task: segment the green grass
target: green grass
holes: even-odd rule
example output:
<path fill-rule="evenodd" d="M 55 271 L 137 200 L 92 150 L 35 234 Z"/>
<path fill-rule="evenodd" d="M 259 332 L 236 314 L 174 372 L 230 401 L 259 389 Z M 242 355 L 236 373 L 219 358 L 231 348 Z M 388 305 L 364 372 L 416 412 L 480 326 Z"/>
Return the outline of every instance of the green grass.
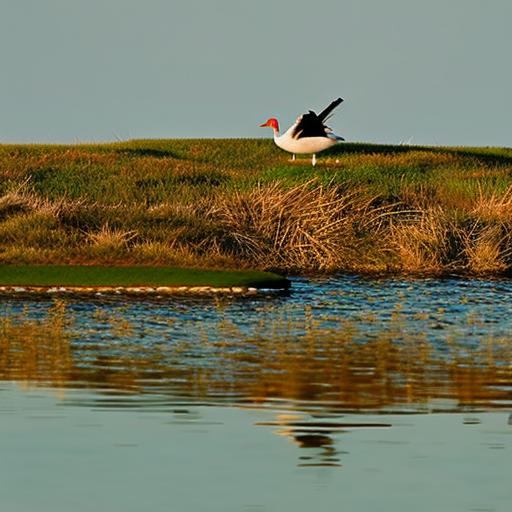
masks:
<path fill-rule="evenodd" d="M 5 265 L 0 265 L 0 286 L 170 286 L 252 287 L 259 288 L 289 288 L 289 281 L 278 275 L 269 272 L 247 271 L 213 271 L 193 269 L 154 267 L 119 267 L 97 266 L 73 266 L 51 265 L 39 266 L 29 265 L 25 266 Z"/>
<path fill-rule="evenodd" d="M 370 272 L 431 271 L 486 272 L 509 272 L 512 268 L 509 246 L 512 239 L 512 220 L 507 203 L 512 184 L 512 148 L 431 147 L 344 143 L 321 154 L 315 169 L 306 156 L 294 162 L 268 139 L 192 140 L 141 140 L 99 145 L 0 145 L 0 264 L 27 264 L 146 265 L 212 269 L 249 268 L 297 273 L 343 271 Z M 428 239 L 426 218 L 431 219 L 430 230 L 440 230 Z M 427 264 L 435 252 L 436 266 Z M 336 203 L 336 212 L 325 201 Z M 440 247 L 449 244 L 449 251 Z"/>

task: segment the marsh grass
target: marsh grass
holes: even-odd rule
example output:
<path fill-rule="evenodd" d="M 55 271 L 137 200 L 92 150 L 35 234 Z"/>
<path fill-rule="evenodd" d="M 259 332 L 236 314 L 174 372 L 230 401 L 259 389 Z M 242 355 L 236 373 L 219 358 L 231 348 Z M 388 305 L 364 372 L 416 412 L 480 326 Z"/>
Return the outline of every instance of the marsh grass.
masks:
<path fill-rule="evenodd" d="M 412 272 L 434 272 L 440 269 L 447 271 L 456 269 L 459 264 L 458 243 L 458 234 L 451 219 L 447 217 L 441 207 L 419 210 L 414 218 L 407 217 L 398 219 L 392 226 L 389 235 L 399 261 L 402 268 Z"/>
<path fill-rule="evenodd" d="M 438 148 L 357 144 L 343 144 L 324 153 L 315 169 L 303 158 L 293 163 L 268 140 L 144 140 L 113 144 L 64 146 L 0 146 L 0 262 L 111 263 L 175 264 L 180 261 L 186 266 L 259 268 L 301 273 L 343 271 L 370 272 L 422 272 L 509 273 L 512 268 L 510 249 L 512 226 L 512 150 L 505 148 Z"/>
<path fill-rule="evenodd" d="M 477 274 L 498 274 L 506 272 L 509 269 L 512 262 L 512 231 L 509 226 L 499 223 L 484 223 L 476 222 L 472 229 L 465 230 L 462 234 L 462 240 L 464 252 L 470 272 Z"/>
<path fill-rule="evenodd" d="M 346 191 L 335 185 L 323 185 L 315 179 L 286 189 L 278 181 L 265 185 L 258 184 L 249 191 L 235 191 L 221 198 L 213 213 L 218 216 L 229 237 L 226 242 L 236 253 L 249 260 L 262 262 L 266 267 L 284 269 L 289 271 L 314 270 L 328 271 L 349 267 L 355 259 L 363 254 L 366 262 L 368 255 L 361 249 L 365 245 L 375 245 L 385 215 L 391 212 L 392 205 L 375 206 L 375 199 L 363 191 Z M 359 269 L 364 265 L 364 261 L 359 261 Z"/>
<path fill-rule="evenodd" d="M 512 222 L 512 185 L 507 186 L 504 190 L 486 189 L 480 184 L 478 190 L 471 212 L 472 215 L 480 220 L 491 222 L 507 223 Z"/>
<path fill-rule="evenodd" d="M 136 231 L 127 231 L 111 227 L 108 222 L 103 225 L 99 231 L 86 233 L 87 240 L 93 250 L 93 254 L 102 255 L 122 255 L 132 241 L 138 236 Z"/>

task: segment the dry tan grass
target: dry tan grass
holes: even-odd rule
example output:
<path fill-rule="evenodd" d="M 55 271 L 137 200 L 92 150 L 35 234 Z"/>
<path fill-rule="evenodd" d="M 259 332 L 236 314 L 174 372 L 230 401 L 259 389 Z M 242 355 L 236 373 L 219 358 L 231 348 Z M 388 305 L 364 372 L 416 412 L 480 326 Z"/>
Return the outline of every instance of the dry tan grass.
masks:
<path fill-rule="evenodd" d="M 2 243 L 11 243 L 37 247 L 44 247 L 61 244 L 62 240 L 62 235 L 55 229 L 57 225 L 57 220 L 52 211 L 39 211 L 35 210 L 9 217 L 0 224 L 0 239 Z"/>
<path fill-rule="evenodd" d="M 471 211 L 471 213 L 474 217 L 484 221 L 512 222 L 512 186 L 508 187 L 504 192 L 492 191 L 487 190 L 480 186 L 478 191 L 478 195 Z"/>
<path fill-rule="evenodd" d="M 225 228 L 233 251 L 247 260 L 266 268 L 324 270 L 363 265 L 360 250 L 370 237 L 376 238 L 383 225 L 385 216 L 391 212 L 391 206 L 381 207 L 374 206 L 375 199 L 360 191 L 347 192 L 334 185 L 323 185 L 313 180 L 287 189 L 278 182 L 257 186 L 248 191 L 235 191 L 230 196 L 221 195 L 211 214 L 219 219 Z"/>
<path fill-rule="evenodd" d="M 174 202 L 165 202 L 152 205 L 146 209 L 145 216 L 149 219 L 156 221 L 164 221 L 178 218 L 184 220 L 189 219 L 194 220 L 202 216 L 206 216 L 211 208 L 211 198 L 199 198 L 191 202 L 179 202 L 178 200 Z"/>
<path fill-rule="evenodd" d="M 218 244 L 214 241 L 207 246 L 198 246 L 194 247 L 176 242 L 170 243 L 155 241 L 145 241 L 134 245 L 130 248 L 129 257 L 131 262 L 138 264 L 145 264 L 194 267 L 222 268 L 235 268 L 241 264 L 230 254 L 222 251 Z"/>
<path fill-rule="evenodd" d="M 456 244 L 456 233 L 452 221 L 442 208 L 432 208 L 418 211 L 414 217 L 398 218 L 393 224 L 389 233 L 389 244 L 396 255 L 400 266 L 404 270 L 414 272 L 442 272 L 457 266 L 457 260 L 453 257 L 457 251 L 453 249 Z"/>
<path fill-rule="evenodd" d="M 72 201 L 65 197 L 59 198 L 58 200 L 52 201 L 37 194 L 31 188 L 29 180 L 25 180 L 21 184 L 14 186 L 0 197 L 0 219 L 11 218 L 16 215 L 29 212 L 33 212 L 50 217 L 51 216 L 56 218 L 70 210 L 76 209 L 77 205 L 84 203 L 81 199 Z"/>
<path fill-rule="evenodd" d="M 51 264 L 62 260 L 62 251 L 54 251 L 44 248 L 20 245 L 14 246 L 0 247 L 0 262 L 4 264 Z"/>
<path fill-rule="evenodd" d="M 30 203 L 27 197 L 20 193 L 13 191 L 5 194 L 0 197 L 0 218 L 4 218 L 15 213 L 24 212 L 30 209 Z"/>
<path fill-rule="evenodd" d="M 462 241 L 464 253 L 467 261 L 467 268 L 471 273 L 480 274 L 492 274 L 505 272 L 510 266 L 512 255 L 512 230 L 501 224 L 483 224 L 476 222 L 472 228 L 462 232 Z"/>
<path fill-rule="evenodd" d="M 135 262 L 140 263 L 162 265 L 178 265 L 188 263 L 194 260 L 195 256 L 189 247 L 180 246 L 176 243 L 168 243 L 156 241 L 145 241 L 135 244 L 131 248 L 130 255 Z"/>
<path fill-rule="evenodd" d="M 123 251 L 127 248 L 129 243 L 137 237 L 137 232 L 123 230 L 111 227 L 108 223 L 105 223 L 98 232 L 87 233 L 86 237 L 88 242 L 93 249 L 95 254 L 99 255 L 104 254 L 118 253 Z"/>
<path fill-rule="evenodd" d="M 29 180 L 25 180 L 20 183 L 12 186 L 0 197 L 0 219 L 21 213 L 38 209 L 42 206 L 43 201 L 34 194 L 29 187 Z"/>

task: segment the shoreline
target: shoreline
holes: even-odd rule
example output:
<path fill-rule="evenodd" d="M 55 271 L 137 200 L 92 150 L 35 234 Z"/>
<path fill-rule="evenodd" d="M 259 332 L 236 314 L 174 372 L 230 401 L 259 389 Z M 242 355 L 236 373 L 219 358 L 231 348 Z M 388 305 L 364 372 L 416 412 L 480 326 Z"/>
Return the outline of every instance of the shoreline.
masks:
<path fill-rule="evenodd" d="M 225 295 L 256 295 L 263 290 L 270 290 L 268 289 L 260 289 L 253 287 L 220 287 L 198 286 L 181 286 L 169 287 L 165 286 L 155 287 L 140 286 L 136 287 L 104 286 L 0 286 L 0 294 L 13 295 L 91 295 L 99 296 L 104 295 L 122 295 L 139 296 L 143 295 L 160 296 L 180 296 L 185 295 L 202 296 Z M 283 291 L 286 289 L 273 289 L 273 291 Z"/>
<path fill-rule="evenodd" d="M 0 265 L 0 293 L 31 294 L 118 294 L 139 295 L 143 294 L 178 295 L 182 294 L 193 295 L 210 295 L 223 294 L 250 295 L 262 290 L 286 290 L 290 288 L 290 281 L 285 277 L 269 272 L 233 270 L 228 271 L 191 269 L 171 267 L 127 266 L 46 265 Z"/>

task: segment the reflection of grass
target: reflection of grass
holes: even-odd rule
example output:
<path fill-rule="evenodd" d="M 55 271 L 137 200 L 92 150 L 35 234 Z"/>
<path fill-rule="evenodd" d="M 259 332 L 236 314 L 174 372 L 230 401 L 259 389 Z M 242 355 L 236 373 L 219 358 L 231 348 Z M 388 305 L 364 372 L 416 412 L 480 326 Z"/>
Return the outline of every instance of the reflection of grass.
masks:
<path fill-rule="evenodd" d="M 438 148 L 360 144 L 342 144 L 324 153 L 316 169 L 304 161 L 293 163 L 268 140 L 144 140 L 113 144 L 74 146 L 0 146 L 0 262 L 180 265 L 197 267 L 273 269 L 298 272 L 343 270 L 370 272 L 393 271 L 432 272 L 503 273 L 512 271 L 510 198 L 512 183 L 512 150 L 496 148 Z"/>
<path fill-rule="evenodd" d="M 137 392 L 167 392 L 199 399 L 233 397 L 257 403 L 272 399 L 284 399 L 327 403 L 334 407 L 357 410 L 407 404 L 414 408 L 438 398 L 454 400 L 458 406 L 497 407 L 500 400 L 509 401 L 512 381 L 512 339 L 486 337 L 470 346 L 460 334 L 448 331 L 442 344 L 433 344 L 426 333 L 410 333 L 407 327 L 409 320 L 398 308 L 387 324 L 382 325 L 370 317 L 355 321 L 315 317 L 307 307 L 301 320 L 291 320 L 285 316 L 258 328 L 260 334 L 248 333 L 225 318 L 186 339 L 167 341 L 160 330 L 152 331 L 153 326 L 171 326 L 173 319 L 152 317 L 150 324 L 142 324 L 121 310 L 111 311 L 98 309 L 86 331 L 80 330 L 79 324 L 59 301 L 42 318 L 35 320 L 22 313 L 3 317 L 0 322 L 0 379 L 50 383 L 54 386 L 85 386 Z M 445 312 L 439 310 L 435 316 L 439 321 Z M 218 313 L 222 319 L 222 303 Z"/>
<path fill-rule="evenodd" d="M 43 319 L 27 319 L 23 313 L 11 316 L 4 316 L 0 318 L 0 379 L 5 380 L 17 380 L 39 382 L 55 386 L 64 385 L 73 377 L 74 361 L 70 345 L 70 328 L 69 317 L 66 316 L 64 303 L 59 301 L 55 303 Z"/>

